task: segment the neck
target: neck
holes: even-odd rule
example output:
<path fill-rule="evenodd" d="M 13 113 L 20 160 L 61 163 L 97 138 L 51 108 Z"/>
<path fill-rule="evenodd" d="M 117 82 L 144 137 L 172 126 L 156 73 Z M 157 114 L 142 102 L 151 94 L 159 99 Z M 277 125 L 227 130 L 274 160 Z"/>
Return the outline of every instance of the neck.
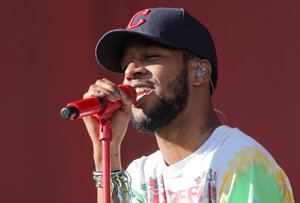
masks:
<path fill-rule="evenodd" d="M 191 154 L 204 144 L 213 132 L 220 124 L 219 120 L 217 118 L 212 109 L 204 116 L 200 116 L 196 117 L 191 116 L 191 112 L 184 112 L 175 119 L 171 124 L 164 128 L 159 130 L 155 133 L 158 145 L 161 151 L 165 161 L 167 165 L 171 165 L 178 162 L 182 160 Z"/>

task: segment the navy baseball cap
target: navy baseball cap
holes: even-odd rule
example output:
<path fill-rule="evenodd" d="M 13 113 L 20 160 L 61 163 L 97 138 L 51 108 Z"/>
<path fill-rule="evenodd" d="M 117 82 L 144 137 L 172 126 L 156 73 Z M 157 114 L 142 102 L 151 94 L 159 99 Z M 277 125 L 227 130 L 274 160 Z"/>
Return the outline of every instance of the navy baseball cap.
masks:
<path fill-rule="evenodd" d="M 132 17 L 126 29 L 114 29 L 104 34 L 97 44 L 95 52 L 98 63 L 104 68 L 109 71 L 122 73 L 121 62 L 124 48 L 129 39 L 133 37 L 141 37 L 169 47 L 187 50 L 202 58 L 208 59 L 212 66 L 212 72 L 217 73 L 217 60 L 215 48 L 213 40 L 207 28 L 182 8 L 148 8 L 150 9 L 145 9 L 138 12 Z"/>

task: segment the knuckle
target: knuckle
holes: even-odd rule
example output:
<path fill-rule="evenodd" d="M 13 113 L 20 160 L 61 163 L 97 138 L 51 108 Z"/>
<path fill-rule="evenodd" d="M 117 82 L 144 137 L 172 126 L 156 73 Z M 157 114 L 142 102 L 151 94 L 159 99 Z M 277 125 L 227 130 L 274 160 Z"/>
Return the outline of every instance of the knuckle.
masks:
<path fill-rule="evenodd" d="M 97 79 L 99 80 L 96 80 L 95 84 L 100 84 L 104 81 L 101 79 Z"/>
<path fill-rule="evenodd" d="M 116 84 L 112 84 L 111 87 L 111 89 L 113 92 L 118 90 L 117 85 Z"/>
<path fill-rule="evenodd" d="M 92 96 L 93 95 L 90 91 L 88 92 L 87 92 L 83 94 L 83 98 L 87 98 Z"/>
<path fill-rule="evenodd" d="M 97 85 L 93 84 L 91 85 L 90 85 L 89 89 L 91 90 L 95 88 L 95 86 Z"/>
<path fill-rule="evenodd" d="M 97 89 L 93 89 L 92 91 L 92 95 L 98 95 L 102 93 L 104 91 L 101 91 Z"/>
<path fill-rule="evenodd" d="M 88 92 L 87 92 L 83 94 L 83 98 L 87 98 L 88 96 Z"/>

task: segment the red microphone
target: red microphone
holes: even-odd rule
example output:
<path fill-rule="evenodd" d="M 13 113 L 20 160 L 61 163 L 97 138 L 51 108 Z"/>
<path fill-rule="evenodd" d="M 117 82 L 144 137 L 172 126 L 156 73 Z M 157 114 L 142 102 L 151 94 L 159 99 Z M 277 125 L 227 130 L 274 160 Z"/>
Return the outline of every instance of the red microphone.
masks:
<path fill-rule="evenodd" d="M 88 116 L 95 114 L 97 114 L 101 116 L 106 115 L 112 113 L 117 110 L 121 107 L 121 101 L 111 102 L 105 98 L 99 97 L 90 97 L 67 104 L 67 106 L 61 109 L 61 117 L 66 120 L 73 120 Z M 128 85 L 118 85 L 125 93 L 131 96 L 133 104 L 136 100 L 137 94 L 134 88 Z"/>

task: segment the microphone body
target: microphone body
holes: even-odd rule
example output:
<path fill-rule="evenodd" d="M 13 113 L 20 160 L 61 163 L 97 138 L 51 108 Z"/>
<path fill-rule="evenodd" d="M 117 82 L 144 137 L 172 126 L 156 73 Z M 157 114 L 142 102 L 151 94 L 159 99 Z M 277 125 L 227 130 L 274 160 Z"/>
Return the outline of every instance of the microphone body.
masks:
<path fill-rule="evenodd" d="M 117 110 L 121 107 L 121 103 L 120 101 L 112 102 L 103 97 L 91 97 L 72 102 L 67 104 L 67 106 L 61 109 L 61 117 L 66 120 L 73 120 L 81 118 L 95 114 L 102 116 L 110 114 Z M 131 96 L 133 103 L 135 102 L 137 96 L 136 92 L 133 87 L 126 85 L 118 85 L 125 93 Z"/>

